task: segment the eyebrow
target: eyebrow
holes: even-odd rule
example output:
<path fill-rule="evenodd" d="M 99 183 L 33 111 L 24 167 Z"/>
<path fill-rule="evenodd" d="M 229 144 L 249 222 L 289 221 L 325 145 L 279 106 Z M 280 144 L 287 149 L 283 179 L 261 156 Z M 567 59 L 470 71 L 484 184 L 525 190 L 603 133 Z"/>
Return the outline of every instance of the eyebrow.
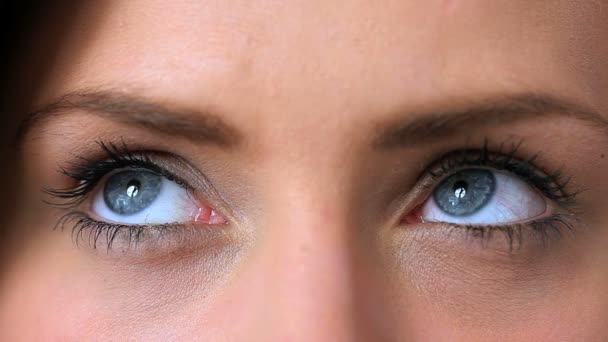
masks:
<path fill-rule="evenodd" d="M 203 112 L 186 110 L 177 110 L 156 102 L 147 99 L 141 96 L 109 91 L 79 91 L 67 94 L 37 110 L 28 114 L 22 124 L 17 138 L 18 142 L 35 126 L 43 120 L 72 111 L 83 111 L 118 122 L 141 127 L 170 135 L 178 135 L 194 141 L 211 143 L 228 148 L 238 143 L 241 137 L 237 130 L 229 126 L 218 116 Z"/>
<path fill-rule="evenodd" d="M 470 135 L 470 131 L 479 129 L 522 121 L 533 120 L 540 117 L 558 116 L 574 118 L 585 122 L 596 128 L 604 130 L 608 129 L 608 121 L 599 113 L 567 100 L 546 95 L 530 94 L 519 94 L 519 95 L 488 98 L 470 105 L 461 106 L 458 110 L 437 111 L 416 113 L 407 113 L 406 118 L 395 122 L 387 128 L 379 130 L 374 143 L 375 147 L 386 149 L 415 146 L 420 144 L 464 134 Z"/>
<path fill-rule="evenodd" d="M 407 113 L 407 118 L 395 122 L 384 129 L 379 129 L 373 146 L 384 149 L 413 146 L 462 134 L 472 130 L 549 116 L 572 117 L 586 122 L 597 128 L 607 130 L 608 122 L 599 113 L 567 100 L 546 95 L 530 94 L 523 94 L 512 96 L 502 96 L 485 99 L 455 110 Z M 229 147 L 238 144 L 242 137 L 238 131 L 225 123 L 216 115 L 195 111 L 175 110 L 140 96 L 110 91 L 77 91 L 65 95 L 26 116 L 19 131 L 17 141 L 22 140 L 26 133 L 43 120 L 64 113 L 77 110 L 84 111 L 118 122 L 142 127 L 171 135 L 180 135 L 194 141 L 212 143 L 220 146 Z"/>

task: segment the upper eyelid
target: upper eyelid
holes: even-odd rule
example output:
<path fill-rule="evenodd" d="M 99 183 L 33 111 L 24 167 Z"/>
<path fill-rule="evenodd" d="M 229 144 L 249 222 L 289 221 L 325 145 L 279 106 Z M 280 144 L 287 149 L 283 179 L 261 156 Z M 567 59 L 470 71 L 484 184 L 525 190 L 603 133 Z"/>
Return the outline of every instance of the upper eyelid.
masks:
<path fill-rule="evenodd" d="M 539 158 L 539 152 L 526 159 L 517 158 L 517 154 L 522 142 L 512 145 L 510 153 L 498 152 L 492 152 L 486 140 L 483 150 L 466 149 L 445 154 L 432 164 L 431 168 L 424 173 L 432 178 L 422 185 L 426 188 L 433 188 L 444 178 L 460 170 L 475 167 L 485 167 L 508 172 L 518 177 L 523 177 L 523 181 L 537 189 L 546 197 L 564 207 L 574 206 L 575 197 L 581 192 L 578 190 L 568 191 L 570 177 L 564 177 L 560 169 L 549 174 L 534 164 Z M 471 159 L 470 155 L 479 155 Z M 501 146 L 498 150 L 504 150 Z"/>
<path fill-rule="evenodd" d="M 168 179 L 177 183 L 187 189 L 191 188 L 189 184 L 176 173 L 169 171 L 158 158 L 153 157 L 154 152 L 133 152 L 126 150 L 125 144 L 125 150 L 121 152 L 115 145 L 108 145 L 101 142 L 98 143 L 104 152 L 105 158 L 93 159 L 82 157 L 76 157 L 80 162 L 72 162 L 66 167 L 61 167 L 59 172 L 68 177 L 79 181 L 79 184 L 67 188 L 57 189 L 45 189 L 45 192 L 50 195 L 62 199 L 73 199 L 64 203 L 58 206 L 70 207 L 79 205 L 94 188 L 109 175 L 117 172 L 121 170 L 132 169 L 144 169 L 158 174 Z"/>
<path fill-rule="evenodd" d="M 166 173 L 161 166 L 153 162 L 147 157 L 141 154 L 130 152 L 122 142 L 125 149 L 124 156 L 116 145 L 98 142 L 99 146 L 104 153 L 105 157 L 103 160 L 99 159 L 92 159 L 81 156 L 76 157 L 77 161 L 70 162 L 66 167 L 60 167 L 60 173 L 79 182 L 79 184 L 67 188 L 55 189 L 44 188 L 44 192 L 50 196 L 66 201 L 62 203 L 58 203 L 46 202 L 55 206 L 68 209 L 77 207 L 86 200 L 87 196 L 98 184 L 106 175 L 115 170 L 131 166 L 139 166 L 162 174 Z"/>
<path fill-rule="evenodd" d="M 179 183 L 188 190 L 190 196 L 194 191 L 197 196 L 202 196 L 203 202 L 210 202 L 226 216 L 235 221 L 237 217 L 206 175 L 179 156 L 158 151 L 134 150 L 130 149 L 122 139 L 120 145 L 101 142 L 97 142 L 105 156 L 104 161 L 99 157 L 93 159 L 80 156 L 76 157 L 77 161 L 69 163 L 69 167 L 63 168 L 60 172 L 75 180 L 84 175 L 94 180 L 86 183 L 81 183 L 70 188 L 60 189 L 43 189 L 46 193 L 63 201 L 63 203 L 46 202 L 52 205 L 67 209 L 78 207 L 109 173 L 124 167 L 136 166 L 154 171 L 171 180 Z M 96 174 L 89 171 L 99 165 L 103 165 L 103 170 Z M 190 173 L 190 177 L 183 177 L 179 175 Z M 191 182 L 185 179 L 191 178 Z"/>

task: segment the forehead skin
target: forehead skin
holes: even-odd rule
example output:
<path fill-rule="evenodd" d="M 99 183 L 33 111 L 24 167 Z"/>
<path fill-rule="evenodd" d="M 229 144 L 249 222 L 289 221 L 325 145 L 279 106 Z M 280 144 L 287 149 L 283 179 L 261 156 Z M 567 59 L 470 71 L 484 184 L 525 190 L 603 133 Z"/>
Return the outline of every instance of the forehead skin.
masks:
<path fill-rule="evenodd" d="M 74 89 L 102 86 L 128 90 L 135 89 L 148 95 L 198 109 L 210 109 L 226 114 L 228 122 L 259 138 L 278 132 L 305 138 L 313 129 L 319 137 L 325 132 L 335 138 L 335 130 L 367 125 L 388 116 L 453 100 L 473 98 L 486 94 L 535 91 L 563 96 L 603 109 L 607 105 L 600 95 L 608 88 L 608 68 L 604 67 L 607 47 L 603 43 L 608 35 L 608 20 L 602 17 L 604 3 L 596 1 L 378 1 L 171 1 L 134 1 L 90 2 L 75 25 L 47 87 L 38 101 L 42 102 Z"/>

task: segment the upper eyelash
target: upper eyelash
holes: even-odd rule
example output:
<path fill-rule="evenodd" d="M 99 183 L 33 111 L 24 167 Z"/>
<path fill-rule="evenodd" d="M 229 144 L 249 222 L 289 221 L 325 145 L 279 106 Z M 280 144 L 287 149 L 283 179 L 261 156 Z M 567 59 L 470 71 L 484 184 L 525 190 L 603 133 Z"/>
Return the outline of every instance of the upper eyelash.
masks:
<path fill-rule="evenodd" d="M 448 153 L 442 156 L 432 169 L 428 173 L 433 179 L 435 183 L 446 176 L 451 174 L 459 169 L 478 166 L 489 167 L 498 170 L 509 172 L 519 177 L 527 183 L 537 189 L 549 199 L 562 207 L 567 208 L 574 206 L 576 197 L 581 191 L 572 191 L 568 189 L 569 185 L 571 181 L 571 177 L 564 176 L 563 171 L 559 169 L 551 173 L 545 173 L 539 170 L 535 163 L 540 157 L 540 153 L 536 153 L 529 158 L 521 160 L 516 158 L 523 141 L 509 145 L 509 150 L 505 151 L 504 143 L 500 145 L 496 153 L 489 150 L 487 138 L 481 150 L 467 149 Z"/>
<path fill-rule="evenodd" d="M 99 141 L 97 143 L 107 157 L 107 160 L 95 160 L 82 157 L 79 157 L 80 163 L 70 163 L 67 168 L 61 167 L 59 172 L 68 177 L 78 182 L 78 184 L 72 187 L 61 189 L 44 189 L 44 192 L 53 197 L 60 200 L 60 203 L 50 202 L 48 203 L 63 208 L 73 208 L 78 206 L 85 200 L 87 195 L 94 189 L 105 175 L 115 170 L 123 168 L 139 168 L 154 172 L 182 186 L 187 187 L 185 182 L 173 174 L 167 171 L 156 163 L 152 161 L 150 157 L 146 155 L 132 152 L 123 141 L 121 145 Z"/>

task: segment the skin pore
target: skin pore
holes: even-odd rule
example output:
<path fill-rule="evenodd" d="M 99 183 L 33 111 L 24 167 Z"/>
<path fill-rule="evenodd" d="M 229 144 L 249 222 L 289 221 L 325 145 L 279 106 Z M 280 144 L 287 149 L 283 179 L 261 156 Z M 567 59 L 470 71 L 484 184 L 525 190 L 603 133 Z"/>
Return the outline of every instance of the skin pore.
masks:
<path fill-rule="evenodd" d="M 14 228 L 16 241 L 12 261 L 7 265 L 0 294 L 0 340 L 120 340 L 293 341 L 556 341 L 608 339 L 608 276 L 606 179 L 608 136 L 608 20 L 604 1 L 453 0 L 449 1 L 160 1 L 119 0 L 87 3 L 76 19 L 33 104 L 20 136 L 24 183 Z M 99 145 L 114 146 L 120 154 L 144 154 L 191 188 L 188 199 L 222 213 L 226 225 L 187 224 L 162 230 L 148 227 L 137 240 L 126 229 L 97 236 L 60 219 L 66 213 L 45 190 L 66 190 L 80 184 L 59 171 L 86 161 L 105 161 L 109 157 Z M 564 223 L 542 234 L 526 223 L 508 234 L 421 220 L 421 208 L 440 181 L 432 177 L 444 157 L 464 150 L 529 160 L 539 174 L 554 176 L 560 194 L 572 203 L 548 198 L 539 186 L 531 188 Z M 76 209 L 86 212 L 108 176 L 103 176 Z"/>

